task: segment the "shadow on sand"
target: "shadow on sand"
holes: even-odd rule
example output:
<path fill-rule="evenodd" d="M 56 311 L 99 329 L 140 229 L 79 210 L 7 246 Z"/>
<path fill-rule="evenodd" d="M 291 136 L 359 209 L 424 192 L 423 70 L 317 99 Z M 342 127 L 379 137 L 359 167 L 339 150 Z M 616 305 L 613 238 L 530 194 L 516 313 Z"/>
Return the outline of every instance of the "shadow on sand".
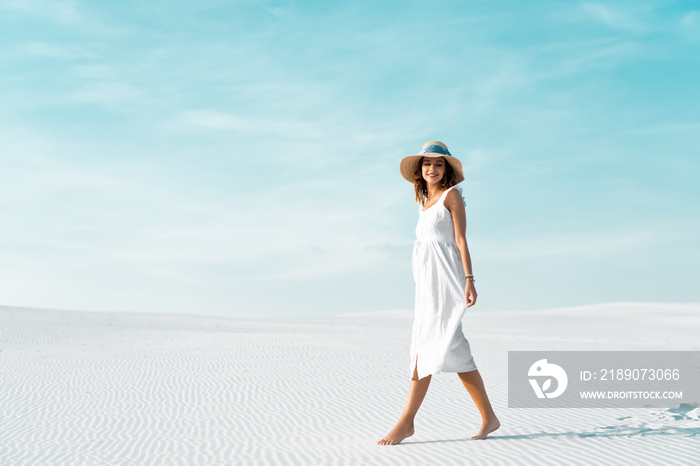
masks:
<path fill-rule="evenodd" d="M 683 403 L 679 406 L 657 413 L 655 423 L 659 422 L 672 424 L 676 421 L 689 421 L 692 426 L 677 426 L 671 425 L 660 427 L 649 427 L 647 422 L 635 422 L 634 426 L 622 424 L 602 427 L 592 432 L 544 432 L 516 435 L 500 435 L 496 431 L 484 440 L 514 440 L 564 437 L 565 438 L 581 438 L 600 437 L 605 438 L 664 435 L 684 436 L 691 437 L 700 435 L 699 418 L 694 415 L 689 416 L 688 413 L 699 406 L 694 403 Z M 463 438 L 421 441 L 405 441 L 400 444 L 422 444 L 473 441 L 468 437 Z M 627 416 L 616 419 L 619 421 L 635 420 L 632 416 Z"/>
<path fill-rule="evenodd" d="M 624 428 L 620 426 L 608 426 L 601 429 L 611 429 L 591 432 L 559 432 L 555 433 L 543 432 L 530 434 L 514 435 L 495 435 L 487 437 L 485 441 L 530 439 L 567 437 L 570 438 L 579 438 L 600 437 L 607 438 L 641 436 L 664 435 L 686 436 L 690 437 L 700 435 L 700 427 L 670 427 L 658 428 L 636 427 Z M 399 445 L 442 443 L 457 442 L 471 442 L 471 438 L 458 438 L 456 439 L 430 440 L 424 441 L 404 441 Z"/>

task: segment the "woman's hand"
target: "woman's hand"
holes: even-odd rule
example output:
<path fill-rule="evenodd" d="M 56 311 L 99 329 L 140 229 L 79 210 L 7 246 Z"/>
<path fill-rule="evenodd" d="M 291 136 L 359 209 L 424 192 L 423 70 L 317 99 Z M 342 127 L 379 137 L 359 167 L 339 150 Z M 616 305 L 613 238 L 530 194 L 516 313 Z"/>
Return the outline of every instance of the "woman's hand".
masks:
<path fill-rule="evenodd" d="M 467 308 L 473 306 L 476 302 L 477 294 L 473 280 L 467 278 L 466 294 L 466 298 Z"/>

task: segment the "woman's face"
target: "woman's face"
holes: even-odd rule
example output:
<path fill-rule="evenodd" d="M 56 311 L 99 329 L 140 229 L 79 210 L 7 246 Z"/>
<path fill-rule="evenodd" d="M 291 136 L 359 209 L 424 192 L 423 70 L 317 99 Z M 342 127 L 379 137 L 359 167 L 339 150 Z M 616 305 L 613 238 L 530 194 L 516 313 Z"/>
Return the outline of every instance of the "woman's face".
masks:
<path fill-rule="evenodd" d="M 428 183 L 432 184 L 439 183 L 445 173 L 445 163 L 444 157 L 424 157 L 423 160 L 421 169 L 423 178 Z"/>

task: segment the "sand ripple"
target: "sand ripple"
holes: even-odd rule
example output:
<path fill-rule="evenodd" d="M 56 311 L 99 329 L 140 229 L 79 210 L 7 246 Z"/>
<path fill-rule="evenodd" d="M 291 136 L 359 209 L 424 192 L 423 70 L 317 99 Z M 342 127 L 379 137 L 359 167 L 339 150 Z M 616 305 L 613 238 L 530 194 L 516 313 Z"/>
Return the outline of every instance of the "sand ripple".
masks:
<path fill-rule="evenodd" d="M 0 308 L 0 465 L 267 464 L 503 464 L 693 464 L 700 455 L 700 419 L 697 408 L 683 405 L 671 410 L 508 410 L 507 405 L 507 349 L 552 349 L 552 340 L 534 338 L 527 330 L 503 329 L 498 317 L 476 314 L 465 329 L 503 428 L 483 443 L 466 440 L 479 429 L 480 416 L 455 374 L 437 374 L 416 422 L 417 433 L 398 447 L 378 447 L 374 443 L 390 430 L 402 410 L 408 385 L 408 352 L 411 317 L 401 313 L 270 322 L 158 314 L 91 313 Z M 606 336 L 571 337 L 567 349 L 577 349 Z"/>

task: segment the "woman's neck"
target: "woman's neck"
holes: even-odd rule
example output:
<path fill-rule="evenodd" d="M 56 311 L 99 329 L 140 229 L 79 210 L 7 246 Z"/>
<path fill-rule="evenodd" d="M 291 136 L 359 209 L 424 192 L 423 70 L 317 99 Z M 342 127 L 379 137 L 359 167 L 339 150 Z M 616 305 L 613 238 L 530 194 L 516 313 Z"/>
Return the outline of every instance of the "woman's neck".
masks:
<path fill-rule="evenodd" d="M 432 186 L 428 186 L 428 199 L 434 199 L 436 195 L 437 196 L 444 191 L 441 185 L 434 185 Z"/>

